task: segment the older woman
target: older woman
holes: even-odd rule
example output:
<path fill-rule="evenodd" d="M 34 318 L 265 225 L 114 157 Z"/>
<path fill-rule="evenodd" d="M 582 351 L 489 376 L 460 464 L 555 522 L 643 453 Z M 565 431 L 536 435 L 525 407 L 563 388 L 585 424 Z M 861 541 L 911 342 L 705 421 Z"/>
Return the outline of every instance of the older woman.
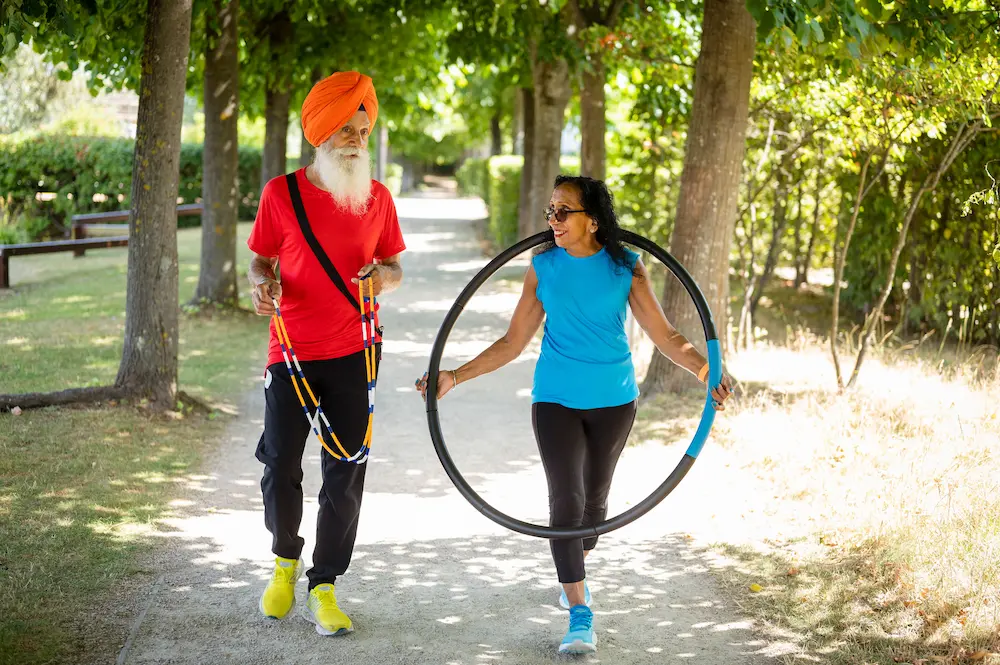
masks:
<path fill-rule="evenodd" d="M 441 371 L 438 378 L 438 399 L 460 383 L 496 370 L 519 357 L 545 319 L 541 352 L 536 364 L 532 397 L 532 423 L 548 483 L 551 526 L 567 527 L 597 524 L 605 519 L 613 472 L 635 419 L 639 392 L 624 324 L 627 303 L 639 324 L 666 357 L 706 382 L 708 365 L 704 356 L 669 323 L 658 302 L 639 256 L 623 245 L 611 195 L 604 182 L 585 177 L 558 176 L 545 216 L 555 239 L 533 257 L 507 333 L 473 360 L 455 369 Z M 585 555 L 595 547 L 597 539 L 551 539 L 550 546 L 562 592 L 560 604 L 569 610 L 569 628 L 559 647 L 560 652 L 580 653 L 597 651 L 584 564 Z M 732 380 L 726 374 L 712 392 L 718 410 L 731 395 Z M 417 381 L 417 389 L 426 396 L 427 375 Z"/>

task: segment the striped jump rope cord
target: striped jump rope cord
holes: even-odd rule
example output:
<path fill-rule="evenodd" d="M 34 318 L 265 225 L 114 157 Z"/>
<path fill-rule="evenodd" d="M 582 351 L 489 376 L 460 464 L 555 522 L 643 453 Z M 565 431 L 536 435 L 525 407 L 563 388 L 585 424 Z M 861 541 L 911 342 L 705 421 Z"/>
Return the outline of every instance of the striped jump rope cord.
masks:
<path fill-rule="evenodd" d="M 294 388 L 310 426 L 323 448 L 337 461 L 359 464 L 365 463 L 369 457 L 375 404 L 376 364 L 374 341 L 377 324 L 375 309 L 376 305 L 373 284 L 370 275 L 359 280 L 359 300 L 362 304 L 361 309 L 361 321 L 367 379 L 368 401 L 368 423 L 362 443 L 357 453 L 350 455 L 339 440 L 319 402 L 305 377 L 287 332 L 278 301 L 274 301 L 275 311 L 273 318 L 276 332 L 284 360 Z M 315 419 L 310 412 L 295 376 L 299 378 L 316 411 Z M 320 431 L 324 426 L 339 452 L 334 451 L 327 443 Z M 369 297 L 364 295 L 364 284 L 368 285 Z"/>

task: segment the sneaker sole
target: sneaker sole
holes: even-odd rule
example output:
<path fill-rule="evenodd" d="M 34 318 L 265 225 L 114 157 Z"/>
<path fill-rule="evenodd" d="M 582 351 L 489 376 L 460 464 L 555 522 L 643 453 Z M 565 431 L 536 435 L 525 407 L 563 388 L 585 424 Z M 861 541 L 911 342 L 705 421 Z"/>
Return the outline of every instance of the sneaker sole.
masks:
<path fill-rule="evenodd" d="M 303 614 L 304 618 L 310 623 L 314 625 L 316 632 L 320 635 L 333 637 L 346 635 L 354 631 L 353 624 L 350 627 L 338 629 L 337 631 L 330 631 L 320 625 L 311 612 L 307 609 Z"/>
<path fill-rule="evenodd" d="M 596 638 L 594 643 L 587 643 L 580 640 L 576 640 L 571 643 L 565 643 L 560 645 L 558 651 L 561 653 L 571 653 L 575 654 L 588 653 L 594 653 L 597 651 Z"/>

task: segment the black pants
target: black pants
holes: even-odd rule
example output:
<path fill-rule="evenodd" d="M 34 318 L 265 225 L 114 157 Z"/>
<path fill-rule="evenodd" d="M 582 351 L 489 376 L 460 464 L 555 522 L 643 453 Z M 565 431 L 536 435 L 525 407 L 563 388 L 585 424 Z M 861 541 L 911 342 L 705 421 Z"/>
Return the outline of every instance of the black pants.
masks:
<path fill-rule="evenodd" d="M 361 465 L 336 461 L 318 442 L 304 413 L 284 363 L 275 363 L 268 367 L 265 392 L 266 404 L 264 429 L 255 455 L 265 466 L 261 483 L 266 527 L 272 534 L 272 552 L 278 556 L 296 560 L 301 554 L 305 541 L 298 534 L 303 512 L 302 459 L 306 443 L 320 450 L 323 483 L 318 499 L 317 531 L 311 569 L 307 571 L 310 589 L 321 583 L 335 583 L 337 577 L 345 573 L 351 560 L 358 525 L 367 462 Z M 367 427 L 368 407 L 367 376 L 363 351 L 349 356 L 328 360 L 301 362 L 303 371 L 342 446 L 352 455 L 359 451 Z M 312 414 L 316 413 L 300 379 L 299 386 Z M 321 430 L 329 447 L 339 452 L 325 431 Z M 377 367 L 381 354 L 381 344 L 375 348 Z"/>
<path fill-rule="evenodd" d="M 632 427 L 638 406 L 634 401 L 621 406 L 583 410 L 571 409 L 555 403 L 534 403 L 532 409 L 532 423 L 548 483 L 551 526 L 572 526 L 591 525 L 604 521 L 607 511 L 607 501 L 615 468 Z M 597 537 L 582 539 L 550 539 L 550 545 L 560 583 L 573 583 L 585 580 L 584 551 L 596 547 Z"/>

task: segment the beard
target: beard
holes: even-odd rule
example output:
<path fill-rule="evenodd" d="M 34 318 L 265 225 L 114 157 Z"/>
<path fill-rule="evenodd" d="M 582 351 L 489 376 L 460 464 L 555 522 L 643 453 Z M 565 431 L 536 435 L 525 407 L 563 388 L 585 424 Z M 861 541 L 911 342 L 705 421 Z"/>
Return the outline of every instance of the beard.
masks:
<path fill-rule="evenodd" d="M 372 184 L 371 175 L 370 153 L 364 149 L 348 147 L 338 149 L 323 144 L 316 151 L 313 164 L 318 177 L 337 205 L 358 216 L 362 215 L 367 211 L 370 197 Z"/>

